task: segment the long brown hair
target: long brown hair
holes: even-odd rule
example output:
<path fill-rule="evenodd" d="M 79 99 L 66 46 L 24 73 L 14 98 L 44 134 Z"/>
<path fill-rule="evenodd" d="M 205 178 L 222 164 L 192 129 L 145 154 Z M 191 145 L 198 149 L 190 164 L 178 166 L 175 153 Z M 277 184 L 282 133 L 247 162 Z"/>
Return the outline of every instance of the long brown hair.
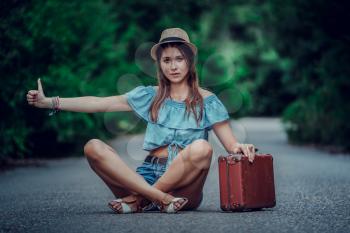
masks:
<path fill-rule="evenodd" d="M 153 122 L 157 122 L 159 109 L 167 97 L 170 97 L 170 86 L 171 82 L 166 78 L 161 69 L 160 62 L 162 52 L 165 48 L 170 47 L 176 47 L 181 53 L 184 57 L 189 69 L 187 76 L 187 83 L 190 89 L 189 94 L 185 100 L 187 116 L 189 118 L 191 111 L 194 115 L 198 126 L 203 116 L 203 98 L 199 92 L 199 84 L 198 77 L 195 64 L 195 58 L 193 53 L 191 49 L 185 44 L 180 42 L 180 43 L 173 42 L 169 43 L 161 44 L 156 52 L 157 58 L 156 65 L 157 63 L 157 72 L 158 86 L 159 86 L 157 94 L 150 108 L 151 110 L 151 119 Z M 195 106 L 200 106 L 199 116 Z"/>

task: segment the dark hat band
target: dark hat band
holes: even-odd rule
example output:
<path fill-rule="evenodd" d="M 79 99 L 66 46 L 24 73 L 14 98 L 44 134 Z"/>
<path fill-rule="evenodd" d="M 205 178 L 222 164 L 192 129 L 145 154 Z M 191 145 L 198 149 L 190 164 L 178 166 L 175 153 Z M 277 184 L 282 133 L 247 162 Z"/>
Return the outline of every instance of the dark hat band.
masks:
<path fill-rule="evenodd" d="M 168 37 L 163 39 L 159 42 L 161 43 L 169 41 L 174 42 L 174 40 L 178 40 L 180 42 L 187 42 L 183 39 L 178 37 Z"/>

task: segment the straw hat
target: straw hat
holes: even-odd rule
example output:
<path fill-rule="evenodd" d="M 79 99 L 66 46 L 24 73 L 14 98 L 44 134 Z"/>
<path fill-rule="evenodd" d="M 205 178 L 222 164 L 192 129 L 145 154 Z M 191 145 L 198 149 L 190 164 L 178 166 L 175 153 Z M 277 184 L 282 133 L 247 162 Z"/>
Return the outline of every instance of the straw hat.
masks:
<path fill-rule="evenodd" d="M 151 49 L 151 56 L 155 61 L 156 59 L 156 52 L 158 48 L 161 44 L 172 42 L 180 42 L 185 44 L 189 46 L 195 55 L 196 55 L 197 51 L 197 47 L 193 44 L 190 42 L 188 34 L 183 30 L 179 28 L 167 28 L 169 29 L 165 29 L 161 34 L 161 37 L 159 41 L 159 43 L 155 44 Z"/>

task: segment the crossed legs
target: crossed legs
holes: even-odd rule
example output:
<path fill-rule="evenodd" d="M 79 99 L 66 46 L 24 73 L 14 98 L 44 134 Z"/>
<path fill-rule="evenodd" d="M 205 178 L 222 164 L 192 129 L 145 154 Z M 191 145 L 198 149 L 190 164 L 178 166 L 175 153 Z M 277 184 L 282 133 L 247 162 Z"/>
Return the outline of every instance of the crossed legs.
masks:
<path fill-rule="evenodd" d="M 140 175 L 127 166 L 114 149 L 105 143 L 97 139 L 92 139 L 84 146 L 84 152 L 91 167 L 95 172 L 107 185 L 116 197 L 121 198 L 131 198 L 134 196 L 140 195 L 150 200 L 155 201 L 170 200 L 175 196 L 185 197 L 189 200 L 184 209 L 191 209 L 195 208 L 199 205 L 202 189 L 210 167 L 212 153 L 212 149 L 208 142 L 202 139 L 196 140 L 181 151 L 176 157 L 169 168 L 153 186 L 149 185 Z"/>

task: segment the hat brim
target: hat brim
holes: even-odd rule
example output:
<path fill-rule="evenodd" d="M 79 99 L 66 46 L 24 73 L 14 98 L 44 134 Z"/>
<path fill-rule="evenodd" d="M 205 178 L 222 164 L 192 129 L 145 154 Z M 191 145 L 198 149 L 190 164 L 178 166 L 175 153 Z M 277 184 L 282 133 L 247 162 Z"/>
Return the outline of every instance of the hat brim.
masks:
<path fill-rule="evenodd" d="M 161 44 L 170 43 L 175 43 L 175 42 L 179 43 L 183 43 L 189 46 L 192 51 L 194 54 L 195 56 L 197 53 L 197 47 L 193 44 L 185 41 L 177 40 L 170 40 L 168 41 L 160 42 L 156 44 L 153 46 L 152 47 L 150 53 L 153 60 L 154 60 L 158 59 L 156 57 L 156 52 L 158 48 Z"/>

